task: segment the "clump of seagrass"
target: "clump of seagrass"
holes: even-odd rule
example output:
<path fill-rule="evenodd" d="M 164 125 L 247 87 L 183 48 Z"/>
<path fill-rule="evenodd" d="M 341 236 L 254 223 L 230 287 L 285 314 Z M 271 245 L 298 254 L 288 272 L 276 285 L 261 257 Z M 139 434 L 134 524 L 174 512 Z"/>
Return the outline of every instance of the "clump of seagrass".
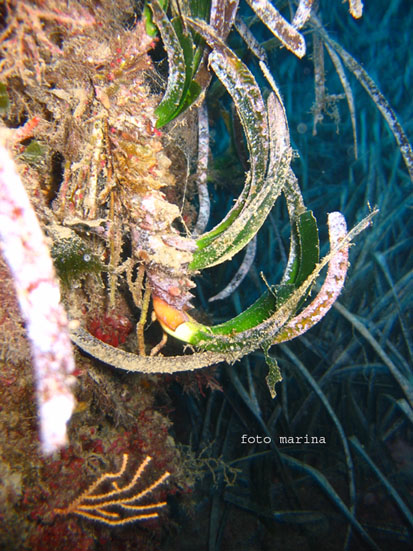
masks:
<path fill-rule="evenodd" d="M 140 314 L 137 326 L 138 355 L 108 346 L 89 334 L 80 324 L 72 326 L 72 340 L 87 353 L 118 368 L 153 373 L 196 369 L 223 361 L 232 362 L 261 347 L 266 354 L 272 345 L 296 337 L 309 329 L 328 312 L 343 287 L 347 269 L 347 250 L 352 238 L 369 224 L 372 215 L 348 234 L 343 216 L 333 212 L 329 217 L 331 252 L 320 261 L 317 224 L 312 212 L 306 208 L 291 166 L 292 153 L 287 120 L 281 95 L 249 30 L 238 24 L 252 51 L 258 55 L 262 72 L 271 90 L 266 102 L 252 72 L 225 42 L 235 21 L 238 2 L 212 3 L 210 9 L 177 1 L 166 12 L 157 0 L 150 0 L 143 20 L 128 30 L 109 6 L 107 12 L 99 7 L 87 13 L 78 6 L 78 22 L 66 14 L 67 8 L 59 1 L 59 10 L 48 4 L 10 1 L 9 31 L 3 34 L 1 74 L 11 91 L 9 111 L 16 119 L 27 110 L 35 116 L 15 132 L 15 146 L 32 137 L 46 148 L 45 158 L 60 158 L 61 180 L 51 209 L 39 208 L 51 236 L 56 225 L 79 234 L 86 245 L 79 258 L 89 264 L 90 251 L 99 251 L 99 261 L 105 262 L 104 290 L 89 285 L 87 291 L 80 285 L 66 290 L 66 301 L 73 319 L 82 319 L 85 298 L 106 293 L 106 308 L 114 308 L 127 287 Z M 215 326 L 200 325 L 189 314 L 193 277 L 200 271 L 227 261 L 244 248 L 248 251 L 242 269 L 224 293 L 225 297 L 239 284 L 254 256 L 254 239 L 277 200 L 285 197 L 292 230 L 290 251 L 283 278 L 236 318 Z M 201 99 L 211 80 L 213 70 L 233 101 L 245 135 L 251 164 L 241 193 L 223 220 L 205 234 L 210 206 L 206 186 L 208 163 L 208 118 Z M 175 185 L 160 129 L 197 100 L 199 105 L 199 141 L 197 170 L 200 214 L 192 236 L 186 228 L 180 208 L 169 200 L 164 189 Z M 305 39 L 300 30 L 311 21 L 312 2 L 300 2 L 290 24 L 267 0 L 248 0 L 249 5 L 283 45 L 299 57 L 305 55 Z M 194 354 L 178 357 L 149 356 L 143 335 L 152 295 L 155 316 L 165 332 L 195 347 Z M 169 76 L 162 102 L 152 92 L 146 79 L 154 70 L 148 54 L 154 39 L 146 31 L 160 34 L 168 57 Z M 34 187 L 36 169 L 48 195 L 51 191 L 45 163 L 38 163 L 30 170 L 30 187 Z M 322 291 L 309 303 L 305 302 L 317 277 L 325 265 L 330 264 Z M 38 31 L 31 42 L 26 39 L 27 19 L 22 15 L 32 12 Z M 11 52 L 30 53 L 13 66 Z M 351 2 L 351 15 L 361 16 L 359 2 Z M 18 94 L 12 84 L 18 81 L 24 84 Z M 276 381 L 280 374 L 274 367 L 270 380 Z M 51 47 L 59 30 L 60 42 Z M 152 349 L 153 354 L 160 351 L 160 344 Z M 177 230 L 178 220 L 185 231 Z M 46 70 L 53 61 L 53 71 Z M 121 9 L 128 10 L 126 0 Z M 328 42 L 320 30 L 321 39 Z"/>

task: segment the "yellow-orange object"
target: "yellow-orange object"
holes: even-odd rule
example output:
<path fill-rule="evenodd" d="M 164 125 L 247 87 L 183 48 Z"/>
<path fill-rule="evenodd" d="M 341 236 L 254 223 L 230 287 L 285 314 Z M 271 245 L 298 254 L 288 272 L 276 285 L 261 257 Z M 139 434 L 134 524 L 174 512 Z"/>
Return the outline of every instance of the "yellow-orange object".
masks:
<path fill-rule="evenodd" d="M 156 317 L 163 327 L 175 331 L 178 326 L 185 322 L 189 320 L 189 316 L 188 316 L 183 312 L 178 310 L 164 301 L 164 300 L 156 296 L 153 296 L 153 306 Z"/>

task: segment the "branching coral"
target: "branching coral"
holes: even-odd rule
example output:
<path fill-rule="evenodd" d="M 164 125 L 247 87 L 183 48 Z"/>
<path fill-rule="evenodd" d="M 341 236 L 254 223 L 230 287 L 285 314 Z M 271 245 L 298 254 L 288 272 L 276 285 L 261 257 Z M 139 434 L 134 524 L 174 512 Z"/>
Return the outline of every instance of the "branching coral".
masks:
<path fill-rule="evenodd" d="M 120 482 L 125 473 L 128 462 L 128 454 L 124 454 L 121 467 L 117 473 L 106 473 L 99 478 L 66 508 L 62 509 L 55 509 L 56 513 L 61 515 L 76 514 L 82 517 L 98 521 L 111 526 L 123 525 L 140 520 L 158 518 L 158 513 L 153 510 L 165 507 L 166 501 L 142 505 L 137 505 L 142 499 L 154 491 L 169 477 L 170 473 L 166 472 L 151 484 L 139 491 L 138 486 L 143 472 L 152 459 L 148 455 L 136 471 L 130 482 L 120 486 Z M 107 481 L 111 481 L 110 489 L 102 491 Z"/>

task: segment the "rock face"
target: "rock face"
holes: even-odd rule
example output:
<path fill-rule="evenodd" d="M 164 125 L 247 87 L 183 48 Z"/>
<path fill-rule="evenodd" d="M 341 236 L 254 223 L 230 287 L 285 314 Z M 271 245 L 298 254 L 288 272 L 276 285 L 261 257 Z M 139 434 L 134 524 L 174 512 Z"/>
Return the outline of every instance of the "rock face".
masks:
<path fill-rule="evenodd" d="M 38 218 L 49 239 L 54 260 L 61 279 L 61 290 L 68 313 L 104 341 L 136 351 L 136 337 L 129 336 L 136 309 L 140 308 L 143 282 L 136 284 L 136 272 L 146 270 L 148 288 L 173 301 L 175 307 L 188 308 L 192 282 L 182 275 L 192 258 L 193 240 L 181 236 L 172 224 L 181 216 L 179 208 L 168 201 L 161 189 L 172 187 L 174 196 L 179 196 L 161 133 L 155 127 L 155 113 L 160 87 L 150 87 L 154 70 L 147 51 L 154 45 L 141 22 L 136 23 L 132 2 L 84 2 L 11 0 L 5 7 L 0 47 L 1 103 L 0 138 L 7 143 Z M 70 446 L 49 458 L 43 458 L 38 449 L 36 408 L 32 380 L 31 355 L 7 266 L 0 260 L 0 384 L 2 395 L 0 411 L 0 486 L 2 526 L 0 530 L 0 547 L 11 549 L 42 549 L 55 545 L 64 550 L 69 532 L 72 546 L 91 550 L 97 538 L 107 536 L 95 525 L 83 530 L 74 518 L 55 518 L 53 508 L 64 507 L 87 487 L 93 477 L 118 469 L 122 456 L 129 454 L 132 472 L 147 454 L 154 458 L 150 470 L 154 477 L 167 469 L 177 475 L 181 458 L 168 431 L 170 420 L 155 409 L 155 394 L 159 391 L 156 378 L 145 384 L 135 375 L 122 382 L 92 360 L 76 354 L 77 406 L 70 425 Z M 112 549 L 128 544 L 129 537 L 139 546 L 132 529 Z M 158 546 L 162 521 L 153 527 L 153 546 Z M 130 295 L 137 300 L 131 307 Z"/>

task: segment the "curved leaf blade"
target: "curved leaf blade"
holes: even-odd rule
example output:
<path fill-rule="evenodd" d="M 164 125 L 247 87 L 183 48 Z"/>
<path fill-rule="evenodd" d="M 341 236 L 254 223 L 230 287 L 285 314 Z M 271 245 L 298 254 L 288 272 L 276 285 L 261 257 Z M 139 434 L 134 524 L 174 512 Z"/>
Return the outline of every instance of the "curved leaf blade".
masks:
<path fill-rule="evenodd" d="M 153 14 L 154 20 L 158 28 L 168 55 L 169 72 L 167 86 L 163 99 L 154 112 L 158 118 L 157 127 L 161 127 L 172 119 L 181 101 L 187 80 L 187 68 L 184 50 L 178 37 L 175 29 L 162 8 L 158 0 L 152 0 L 150 4 Z"/>
<path fill-rule="evenodd" d="M 228 229 L 243 209 L 249 195 L 257 193 L 263 185 L 268 161 L 268 129 L 266 111 L 260 90 L 252 74 L 239 58 L 232 52 L 216 34 L 213 28 L 199 20 L 187 19 L 188 23 L 201 35 L 214 50 L 209 57 L 209 64 L 232 97 L 241 120 L 246 137 L 250 156 L 251 169 L 242 192 L 234 206 L 222 221 L 213 229 L 199 238 L 197 242 L 199 249 L 195 254 L 194 264 L 190 268 L 195 270 L 212 265 L 214 254 L 206 255 L 200 252 L 209 246 L 219 236 Z"/>

